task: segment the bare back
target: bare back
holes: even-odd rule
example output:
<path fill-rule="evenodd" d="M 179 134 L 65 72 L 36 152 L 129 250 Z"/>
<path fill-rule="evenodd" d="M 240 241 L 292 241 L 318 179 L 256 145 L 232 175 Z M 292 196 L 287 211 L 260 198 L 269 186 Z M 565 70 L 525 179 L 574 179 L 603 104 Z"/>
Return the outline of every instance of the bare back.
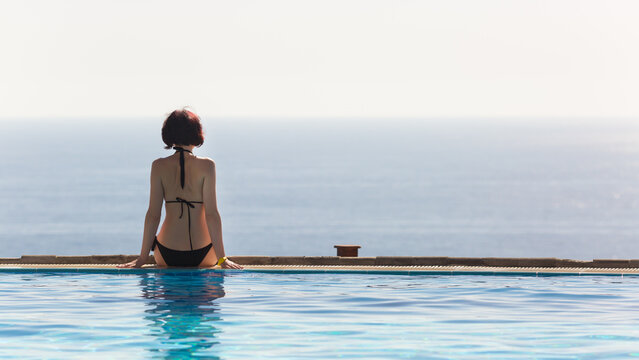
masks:
<path fill-rule="evenodd" d="M 165 246 L 175 250 L 191 250 L 191 243 L 194 250 L 207 246 L 211 241 L 205 218 L 205 208 L 202 203 L 195 203 L 189 210 L 187 204 L 176 202 L 169 203 L 165 201 L 175 201 L 178 197 L 187 201 L 202 202 L 204 199 L 204 187 L 205 177 L 210 175 L 209 171 L 212 161 L 208 158 L 201 158 L 189 153 L 184 153 L 184 187 L 181 186 L 180 171 L 180 154 L 176 152 L 173 155 L 155 160 L 153 176 L 157 176 L 161 182 L 164 196 L 166 215 L 165 219 L 157 236 L 159 242 Z M 190 212 L 190 232 L 191 242 L 189 241 L 189 223 L 186 212 Z"/>

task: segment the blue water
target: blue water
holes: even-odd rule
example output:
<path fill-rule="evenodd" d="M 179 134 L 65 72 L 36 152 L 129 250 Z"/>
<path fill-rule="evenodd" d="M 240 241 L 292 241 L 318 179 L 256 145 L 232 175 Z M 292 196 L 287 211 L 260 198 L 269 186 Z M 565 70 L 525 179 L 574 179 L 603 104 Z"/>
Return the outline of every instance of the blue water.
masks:
<path fill-rule="evenodd" d="M 0 359 L 109 359 L 124 358 L 147 359 L 323 359 L 332 358 L 393 359 L 524 359 L 541 358 L 564 359 L 625 359 L 639 356 L 639 291 L 639 277 L 603 276 L 554 276 L 550 277 L 327 274 L 276 274 L 243 272 L 225 273 L 208 271 L 131 274 L 49 273 L 0 273 Z"/>
<path fill-rule="evenodd" d="M 230 255 L 335 255 L 334 244 L 360 244 L 360 256 L 392 255 L 554 257 L 582 259 L 605 258 L 639 258 L 639 122 L 614 120 L 532 120 L 522 123 L 506 119 L 428 120 L 361 119 L 357 120 L 321 119 L 272 120 L 266 119 L 204 119 L 207 140 L 195 153 L 217 160 L 218 192 L 226 252 Z M 138 254 L 148 199 L 150 161 L 173 153 L 164 149 L 160 136 L 161 119 L 63 119 L 19 120 L 4 119 L 0 124 L 3 152 L 0 161 L 0 257 L 15 257 L 25 254 Z"/>

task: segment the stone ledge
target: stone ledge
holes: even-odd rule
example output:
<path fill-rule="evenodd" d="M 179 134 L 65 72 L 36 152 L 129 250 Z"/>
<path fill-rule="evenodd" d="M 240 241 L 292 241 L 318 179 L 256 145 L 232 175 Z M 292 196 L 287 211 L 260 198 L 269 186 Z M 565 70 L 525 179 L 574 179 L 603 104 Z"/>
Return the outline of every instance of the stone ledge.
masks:
<path fill-rule="evenodd" d="M 40 255 L 24 255 L 20 258 L 0 258 L 0 264 L 16 263 L 19 264 L 102 264 L 125 263 L 137 259 L 137 255 L 101 255 L 79 256 Z M 146 264 L 156 264 L 152 254 Z"/>
<path fill-rule="evenodd" d="M 593 275 L 600 276 L 604 275 L 619 276 L 639 276 L 639 268 L 591 268 L 503 267 L 473 266 L 402 266 L 338 265 L 245 265 L 243 270 L 223 269 L 216 267 L 167 268 L 154 265 L 145 265 L 139 269 L 119 268 L 114 264 L 0 264 L 0 273 L 61 273 L 89 273 L 120 274 L 157 273 L 174 275 L 179 274 L 200 274 L 210 272 L 246 272 L 302 274 L 325 273 L 368 274 L 419 275 L 494 275 L 531 276 L 539 277 L 544 276 L 578 276 Z"/>
<path fill-rule="evenodd" d="M 595 259 L 591 261 L 551 258 L 505 258 L 433 257 L 407 256 L 348 257 L 328 256 L 271 256 L 245 255 L 243 256 L 227 256 L 233 261 L 242 265 L 322 265 L 329 266 L 333 265 L 348 266 L 464 266 L 487 267 L 505 267 L 566 268 L 639 268 L 639 259 Z M 54 255 L 24 255 L 19 258 L 0 258 L 0 264 L 116 264 L 128 262 L 136 259 L 137 255 L 121 255 L 58 256 Z M 146 264 L 156 264 L 152 254 Z"/>

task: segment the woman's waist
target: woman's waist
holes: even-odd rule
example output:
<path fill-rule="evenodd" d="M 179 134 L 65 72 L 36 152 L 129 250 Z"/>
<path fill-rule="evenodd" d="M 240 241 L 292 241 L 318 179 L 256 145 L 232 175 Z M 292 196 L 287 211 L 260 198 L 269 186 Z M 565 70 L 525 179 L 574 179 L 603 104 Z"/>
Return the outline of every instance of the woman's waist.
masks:
<path fill-rule="evenodd" d="M 175 216 L 170 215 L 172 214 L 167 214 L 162 224 L 161 228 L 163 231 L 176 232 L 176 233 L 183 232 L 188 235 L 189 230 L 193 234 L 201 232 L 208 234 L 207 224 L 205 220 L 204 216 L 191 216 L 190 222 L 187 220 L 186 215 L 182 218 Z"/>
<path fill-rule="evenodd" d="M 168 247 L 178 250 L 190 250 L 192 244 L 193 248 L 199 248 L 206 245 L 211 242 L 207 227 L 199 226 L 193 226 L 192 223 L 190 234 L 187 228 L 182 226 L 173 226 L 169 223 L 165 223 L 161 229 L 157 236 L 158 241 Z"/>

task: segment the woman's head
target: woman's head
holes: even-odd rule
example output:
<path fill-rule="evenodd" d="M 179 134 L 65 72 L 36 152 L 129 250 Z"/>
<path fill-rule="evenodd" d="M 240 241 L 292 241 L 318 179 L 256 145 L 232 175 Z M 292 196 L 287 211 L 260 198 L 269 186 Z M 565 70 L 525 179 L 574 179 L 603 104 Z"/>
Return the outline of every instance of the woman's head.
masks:
<path fill-rule="evenodd" d="M 204 141 L 204 138 L 200 119 L 194 112 L 184 109 L 180 109 L 172 112 L 165 120 L 162 127 L 162 137 L 163 141 L 166 145 L 165 148 L 169 149 L 174 146 L 179 145 L 185 145 L 183 146 L 193 145 L 198 147 L 202 145 Z"/>

